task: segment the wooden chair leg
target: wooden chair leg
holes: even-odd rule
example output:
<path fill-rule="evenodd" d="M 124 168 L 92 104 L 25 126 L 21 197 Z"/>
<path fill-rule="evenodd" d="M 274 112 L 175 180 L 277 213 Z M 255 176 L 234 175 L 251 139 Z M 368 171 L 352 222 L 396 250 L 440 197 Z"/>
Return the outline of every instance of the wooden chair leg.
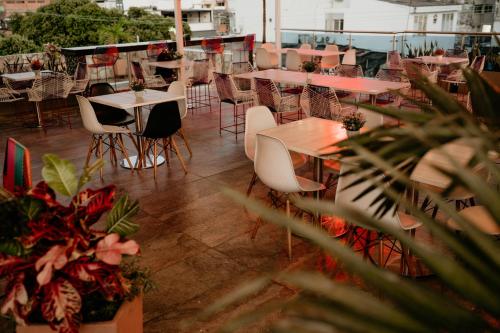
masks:
<path fill-rule="evenodd" d="M 289 260 L 292 260 L 292 237 L 290 228 L 287 228 L 287 234 L 288 252 Z M 286 214 L 289 219 L 290 216 L 290 203 L 289 198 L 287 198 L 286 203 Z"/>
<path fill-rule="evenodd" d="M 109 149 L 110 161 L 112 165 L 116 167 L 117 163 L 117 159 L 116 152 L 114 144 L 114 139 L 112 134 L 110 134 L 108 135 L 109 143 Z"/>
<path fill-rule="evenodd" d="M 187 174 L 188 172 L 181 154 L 180 153 L 180 152 L 174 138 L 172 136 L 170 139 L 172 146 L 173 147 L 176 154 L 183 168 L 185 173 Z"/>
<path fill-rule="evenodd" d="M 90 145 L 88 151 L 84 167 L 88 167 L 92 153 L 94 150 L 95 138 L 96 137 L 92 136 Z"/>
<path fill-rule="evenodd" d="M 193 154 L 190 146 L 186 136 L 182 127 L 181 127 L 178 132 L 181 137 L 183 140 L 189 153 L 190 157 L 191 159 L 193 155 Z"/>
<path fill-rule="evenodd" d="M 100 160 L 103 160 L 103 140 L 102 136 L 99 136 L 97 146 L 98 144 L 98 155 Z M 100 179 L 103 180 L 103 168 L 101 165 L 100 172 Z"/>
<path fill-rule="evenodd" d="M 252 190 L 254 185 L 256 184 L 257 180 L 257 175 L 254 171 L 246 193 L 247 197 L 250 196 Z"/>
<path fill-rule="evenodd" d="M 165 138 L 163 138 L 163 148 L 165 156 L 166 163 L 169 168 L 170 164 L 170 158 L 169 156 L 170 152 L 169 150 L 170 146 L 167 139 Z"/>
<path fill-rule="evenodd" d="M 158 157 L 157 150 L 157 142 L 155 141 L 153 141 L 153 164 L 154 174 L 154 178 L 156 181 L 157 169 L 157 161 Z"/>
<path fill-rule="evenodd" d="M 117 135 L 117 140 L 120 147 L 125 158 L 127 162 L 130 167 L 131 173 L 133 173 L 134 169 L 135 166 L 132 164 L 130 159 L 126 148 L 124 144 L 122 135 L 120 134 Z"/>

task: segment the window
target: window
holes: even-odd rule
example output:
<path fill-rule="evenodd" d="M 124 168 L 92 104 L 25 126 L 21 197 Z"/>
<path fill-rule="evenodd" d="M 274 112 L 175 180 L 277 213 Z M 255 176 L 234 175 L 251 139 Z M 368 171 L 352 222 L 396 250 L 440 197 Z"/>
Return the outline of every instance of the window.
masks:
<path fill-rule="evenodd" d="M 489 13 L 493 12 L 493 6 L 491 5 L 484 5 L 483 9 L 483 13 Z"/>
<path fill-rule="evenodd" d="M 483 7 L 483 5 L 474 5 L 474 13 L 482 13 Z"/>
<path fill-rule="evenodd" d="M 453 13 L 447 13 L 442 15 L 442 24 L 441 31 L 453 31 L 453 27 L 454 15 Z"/>
<path fill-rule="evenodd" d="M 325 30 L 330 30 L 328 31 L 337 30 L 343 30 L 344 28 L 344 19 L 342 14 L 327 14 L 325 24 Z"/>
<path fill-rule="evenodd" d="M 427 29 L 427 15 L 415 15 L 414 18 L 414 30 L 421 31 L 426 31 Z"/>

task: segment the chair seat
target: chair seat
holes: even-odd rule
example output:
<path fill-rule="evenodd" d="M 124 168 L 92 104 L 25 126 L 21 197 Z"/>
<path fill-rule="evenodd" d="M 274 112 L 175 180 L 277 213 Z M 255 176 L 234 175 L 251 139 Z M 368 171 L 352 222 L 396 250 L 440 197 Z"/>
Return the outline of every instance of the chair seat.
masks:
<path fill-rule="evenodd" d="M 494 235 L 500 235 L 500 228 L 488 211 L 482 206 L 475 206 L 466 208 L 459 212 L 460 216 L 466 219 L 480 230 L 487 234 Z M 451 228 L 455 230 L 461 230 L 461 229 L 452 218 L 447 221 L 447 225 Z"/>
<path fill-rule="evenodd" d="M 126 117 L 120 120 L 117 120 L 111 121 L 108 123 L 104 123 L 107 125 L 120 126 L 122 127 L 130 125 L 135 123 L 135 119 L 133 116 L 129 115 L 126 116 Z"/>
<path fill-rule="evenodd" d="M 417 220 L 414 216 L 409 215 L 402 212 L 397 212 L 400 221 L 400 225 L 402 229 L 407 231 L 410 230 L 415 229 L 421 226 L 422 224 L 421 222 Z"/>
<path fill-rule="evenodd" d="M 105 130 L 107 134 L 128 134 L 132 132 L 129 129 L 122 127 L 110 125 L 102 125 L 103 129 Z"/>
<path fill-rule="evenodd" d="M 297 179 L 300 187 L 303 192 L 312 192 L 325 190 L 327 188 L 322 184 L 303 177 L 297 176 L 296 177 Z"/>

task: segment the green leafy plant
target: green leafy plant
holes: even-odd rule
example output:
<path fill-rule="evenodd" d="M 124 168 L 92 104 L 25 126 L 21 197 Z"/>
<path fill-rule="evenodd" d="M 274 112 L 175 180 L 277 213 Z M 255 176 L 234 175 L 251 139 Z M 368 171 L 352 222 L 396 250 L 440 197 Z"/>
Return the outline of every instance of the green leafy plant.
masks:
<path fill-rule="evenodd" d="M 407 57 L 410 58 L 416 58 L 424 56 L 429 56 L 433 55 L 434 51 L 438 46 L 438 45 L 437 41 L 432 42 L 432 40 L 428 46 L 427 41 L 424 41 L 424 44 L 420 46 L 416 47 L 412 46 L 411 44 L 405 43 L 405 45 L 407 49 Z"/>
<path fill-rule="evenodd" d="M 143 91 L 145 88 L 145 84 L 143 80 L 137 79 L 139 80 L 135 80 L 130 83 L 130 87 L 133 91 L 138 92 Z"/>
<path fill-rule="evenodd" d="M 342 120 L 343 126 L 346 130 L 351 131 L 358 131 L 363 127 L 366 122 L 366 119 L 363 113 L 359 112 L 352 112 L 342 117 Z"/>
<path fill-rule="evenodd" d="M 474 114 L 442 89 L 422 78 L 417 84 L 433 103 L 425 105 L 413 100 L 423 111 L 404 111 L 367 105 L 362 107 L 401 120 L 406 126 L 398 127 L 380 127 L 340 143 L 339 158 L 355 158 L 358 163 L 353 172 L 372 170 L 363 174 L 363 180 L 383 179 L 359 196 L 361 197 L 377 187 L 383 191 L 371 204 L 379 207 L 375 215 L 344 206 L 324 202 L 301 200 L 294 202 L 299 207 L 344 219 L 353 225 L 375 229 L 397 240 L 415 254 L 435 275 L 442 288 L 430 288 L 414 281 L 406 279 L 363 260 L 361 256 L 325 232 L 248 199 L 242 194 L 227 189 L 229 195 L 262 218 L 287 228 L 316 244 L 343 265 L 344 269 L 361 279 L 366 291 L 344 283 L 337 283 L 327 276 L 316 272 L 283 272 L 266 276 L 247 284 L 210 307 L 204 315 L 211 315 L 258 292 L 273 282 L 294 286 L 301 291 L 296 297 L 264 305 L 227 323 L 221 332 L 233 332 L 275 311 L 282 311 L 280 318 L 271 329 L 275 332 L 499 332 L 500 302 L 500 244 L 470 221 L 459 215 L 454 206 L 445 201 L 446 195 L 458 185 L 473 193 L 496 224 L 500 227 L 500 194 L 493 186 L 473 171 L 479 163 L 485 166 L 493 183 L 500 182 L 500 168 L 490 157 L 500 154 L 500 119 L 497 106 L 500 98 L 493 88 L 475 72 L 465 69 L 464 74 L 470 91 Z M 453 181 L 443 193 L 434 193 L 422 187 L 417 187 L 423 194 L 429 196 L 444 214 L 455 221 L 462 231 L 458 233 L 424 212 L 404 195 L 404 190 L 413 184 L 409 177 L 416 165 L 426 153 L 459 139 L 474 143 L 474 155 L 469 164 L 461 166 L 449 155 L 449 160 L 456 168 L 449 170 L 433 167 Z M 380 223 L 379 216 L 395 205 L 412 214 L 447 248 L 445 253 L 441 247 L 421 243 L 395 227 Z"/>
<path fill-rule="evenodd" d="M 304 61 L 302 65 L 302 70 L 308 73 L 311 73 L 316 71 L 318 66 L 317 65 L 315 62 L 311 61 Z"/>

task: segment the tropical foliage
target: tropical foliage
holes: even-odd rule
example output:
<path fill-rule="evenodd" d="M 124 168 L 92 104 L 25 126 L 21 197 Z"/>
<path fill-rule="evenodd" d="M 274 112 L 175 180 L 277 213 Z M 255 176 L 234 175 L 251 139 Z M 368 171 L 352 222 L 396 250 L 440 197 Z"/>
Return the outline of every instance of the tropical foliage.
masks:
<path fill-rule="evenodd" d="M 500 150 L 500 119 L 498 112 L 499 95 L 476 73 L 466 70 L 464 74 L 471 94 L 474 115 L 462 104 L 435 85 L 423 80 L 418 85 L 433 103 L 428 105 L 414 100 L 424 111 L 407 111 L 363 105 L 364 107 L 402 121 L 405 125 L 401 127 L 381 127 L 342 142 L 339 157 L 354 159 L 358 162 L 353 171 L 372 170 L 361 174 L 364 180 L 371 180 L 375 185 L 358 197 L 362 197 L 377 187 L 383 194 L 376 197 L 372 204 L 376 209 L 375 215 L 337 204 L 313 201 L 296 201 L 297 206 L 343 218 L 352 225 L 371 228 L 398 240 L 409 249 L 433 272 L 440 287 L 435 289 L 397 275 L 363 260 L 361 256 L 323 231 L 297 220 L 289 219 L 283 214 L 254 201 L 249 201 L 244 195 L 227 190 L 234 198 L 266 220 L 291 229 L 319 246 L 340 263 L 350 274 L 362 280 L 362 288 L 336 282 L 326 275 L 315 272 L 285 272 L 263 277 L 226 296 L 207 310 L 208 316 L 258 292 L 273 282 L 298 287 L 301 291 L 297 297 L 268 304 L 229 322 L 221 331 L 232 332 L 277 310 L 283 311 L 284 315 L 271 329 L 275 332 L 500 332 L 500 248 L 499 243 L 457 212 L 455 207 L 444 198 L 458 185 L 473 193 L 496 224 L 500 227 L 500 195 L 494 186 L 500 182 L 500 168 L 491 157 L 498 158 Z M 474 156 L 467 165 L 461 166 L 452 156 L 448 156 L 452 169 L 433 168 L 452 179 L 448 189 L 440 194 L 418 187 L 421 193 L 430 197 L 446 218 L 452 218 L 462 231 L 458 233 L 424 212 L 405 196 L 404 190 L 411 185 L 410 175 L 415 166 L 426 153 L 456 140 L 464 140 L 474 145 Z M 416 240 L 394 226 L 380 223 L 379 216 L 396 204 L 416 217 L 431 234 L 443 244 L 439 247 Z M 479 164 L 484 165 L 490 176 L 490 183 L 473 170 Z"/>
<path fill-rule="evenodd" d="M 17 34 L 12 35 L 7 37 L 0 37 L 0 56 L 10 55 L 13 54 L 32 53 L 37 52 L 41 50 L 41 46 L 31 40 Z"/>
<path fill-rule="evenodd" d="M 124 255 L 136 255 L 140 249 L 137 242 L 124 238 L 137 231 L 138 227 L 131 219 L 138 211 L 138 203 L 130 201 L 126 194 L 116 200 L 116 188 L 111 185 L 95 190 L 89 188 L 83 189 L 94 172 L 100 168 L 101 160 L 87 169 L 78 178 L 74 165 L 53 155 L 44 155 L 43 181 L 30 190 L 13 194 L 1 192 L 0 213 L 0 277 L 6 281 L 5 291 L 6 296 L 1 307 L 1 314 L 13 316 L 18 324 L 43 321 L 59 332 L 77 333 L 82 318 L 89 318 L 89 313 L 82 313 L 85 308 L 94 312 L 100 307 L 117 307 L 139 288 L 136 284 L 144 281 L 142 274 L 129 270 L 123 271 L 120 265 Z M 98 230 L 93 227 L 108 212 L 104 230 Z M 56 192 L 64 197 L 64 204 L 56 200 Z"/>
<path fill-rule="evenodd" d="M 175 25 L 173 19 L 151 14 L 142 9 L 134 8 L 129 8 L 129 16 L 115 9 L 107 9 L 99 7 L 93 0 L 57 0 L 46 6 L 42 7 L 35 12 L 24 14 L 15 14 L 10 17 L 9 26 L 13 33 L 17 34 L 37 45 L 42 45 L 48 43 L 53 43 L 63 47 L 94 45 L 102 43 L 114 43 L 135 41 L 138 37 L 141 41 L 168 39 L 169 29 Z M 185 24 L 184 29 L 186 34 L 190 34 L 189 26 Z"/>

